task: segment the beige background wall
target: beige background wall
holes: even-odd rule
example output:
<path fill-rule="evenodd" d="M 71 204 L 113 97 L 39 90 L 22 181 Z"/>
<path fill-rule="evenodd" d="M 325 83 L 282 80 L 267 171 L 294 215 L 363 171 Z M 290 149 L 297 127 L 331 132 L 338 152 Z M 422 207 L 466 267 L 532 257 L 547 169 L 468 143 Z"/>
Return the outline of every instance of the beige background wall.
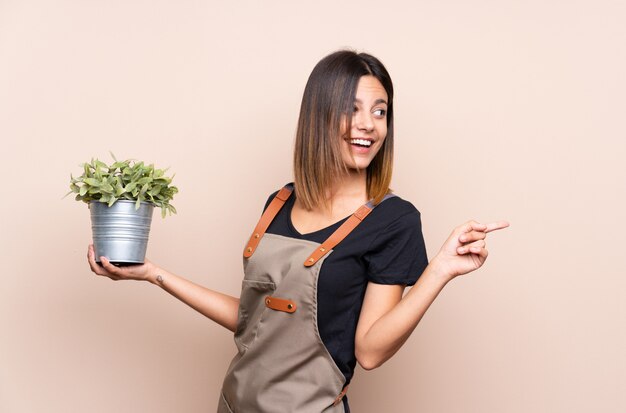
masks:
<path fill-rule="evenodd" d="M 626 373 L 624 226 L 625 188 L 626 7 L 624 1 L 357 1 L 279 2 L 0 0 L 0 212 L 0 412 L 213 412 L 224 371 L 235 350 L 229 334 L 151 285 L 95 278 L 84 261 L 91 228 L 86 206 L 63 197 L 71 173 L 80 173 L 78 164 L 93 157 L 134 157 L 172 168 L 181 191 L 174 202 L 180 213 L 163 221 L 155 216 L 148 256 L 163 266 L 204 285 L 236 295 L 241 280 L 241 250 L 269 193 L 291 179 L 292 142 L 301 93 L 312 66 L 327 53 L 346 46 L 378 55 L 391 71 L 397 91 L 397 156 L 393 188 L 422 212 L 425 237 L 431 258 L 454 226 L 471 218 L 482 220 L 509 219 L 512 227 L 490 238 L 491 258 L 478 273 L 456 280 L 446 288 L 403 349 L 383 367 L 371 372 L 358 371 L 349 396 L 356 413 L 392 411 L 433 413 L 500 412 L 624 412 Z"/>

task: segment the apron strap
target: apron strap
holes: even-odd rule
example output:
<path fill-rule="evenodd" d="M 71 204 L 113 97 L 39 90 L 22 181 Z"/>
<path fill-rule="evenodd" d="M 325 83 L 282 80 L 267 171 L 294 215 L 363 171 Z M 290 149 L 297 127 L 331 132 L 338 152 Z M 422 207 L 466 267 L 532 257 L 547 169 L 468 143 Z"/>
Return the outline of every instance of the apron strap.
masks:
<path fill-rule="evenodd" d="M 371 201 L 362 206 L 353 214 L 318 248 L 310 255 L 304 263 L 307 268 L 313 265 L 350 234 L 372 211 L 377 205 L 374 205 Z M 390 193 L 386 195 L 378 205 L 395 195 Z"/>
<path fill-rule="evenodd" d="M 339 404 L 347 393 L 349 385 L 346 385 L 339 395 L 336 398 L 333 404 L 333 406 L 335 406 Z"/>
<path fill-rule="evenodd" d="M 245 258 L 251 257 L 259 244 L 262 237 L 272 221 L 284 205 L 291 195 L 293 190 L 293 184 L 288 184 L 280 190 L 276 196 L 273 199 L 262 215 L 255 228 L 244 250 L 243 254 Z"/>

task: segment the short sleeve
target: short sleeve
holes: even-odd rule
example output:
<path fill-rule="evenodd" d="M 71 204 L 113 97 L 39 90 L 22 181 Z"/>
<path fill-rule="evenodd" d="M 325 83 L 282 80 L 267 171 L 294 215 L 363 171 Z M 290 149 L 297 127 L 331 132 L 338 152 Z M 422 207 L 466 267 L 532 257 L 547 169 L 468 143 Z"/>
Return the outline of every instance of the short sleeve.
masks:
<path fill-rule="evenodd" d="M 401 216 L 389 224 L 372 242 L 364 258 L 368 265 L 367 277 L 369 281 L 379 284 L 395 284 L 414 285 L 428 264 L 426 249 L 422 233 L 421 220 L 419 211 L 414 210 Z"/>

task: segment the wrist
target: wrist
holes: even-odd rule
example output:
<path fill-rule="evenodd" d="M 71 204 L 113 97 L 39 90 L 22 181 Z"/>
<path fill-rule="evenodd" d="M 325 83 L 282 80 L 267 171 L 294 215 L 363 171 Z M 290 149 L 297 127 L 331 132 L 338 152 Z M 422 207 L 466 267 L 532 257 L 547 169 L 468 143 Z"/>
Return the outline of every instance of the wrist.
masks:
<path fill-rule="evenodd" d="M 157 285 L 162 285 L 162 278 L 163 270 L 157 266 L 152 264 L 151 264 L 146 273 L 146 280 L 152 284 Z"/>
<path fill-rule="evenodd" d="M 445 261 L 441 258 L 439 254 L 432 260 L 431 260 L 428 266 L 433 276 L 441 280 L 446 283 L 453 279 L 456 275 L 451 271 L 447 265 L 445 265 Z"/>

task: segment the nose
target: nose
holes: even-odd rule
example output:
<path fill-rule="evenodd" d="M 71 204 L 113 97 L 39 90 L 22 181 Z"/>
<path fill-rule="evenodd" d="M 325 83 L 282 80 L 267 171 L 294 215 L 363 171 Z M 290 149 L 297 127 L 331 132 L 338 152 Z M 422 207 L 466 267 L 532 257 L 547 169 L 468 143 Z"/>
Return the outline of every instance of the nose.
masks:
<path fill-rule="evenodd" d="M 356 127 L 360 130 L 369 132 L 373 131 L 374 127 L 374 123 L 373 121 L 372 114 L 364 110 L 360 110 L 355 113 L 355 119 L 354 119 Z"/>

